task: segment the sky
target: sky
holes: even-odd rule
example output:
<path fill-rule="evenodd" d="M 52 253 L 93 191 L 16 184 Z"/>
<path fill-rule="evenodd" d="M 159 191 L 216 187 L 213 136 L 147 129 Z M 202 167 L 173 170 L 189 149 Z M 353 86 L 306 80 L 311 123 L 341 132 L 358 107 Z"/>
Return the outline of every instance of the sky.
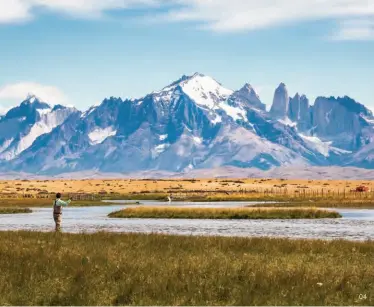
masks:
<path fill-rule="evenodd" d="M 29 94 L 34 94 L 52 104 L 73 105 L 82 110 L 100 102 L 107 97 L 137 98 L 160 89 L 184 75 L 189 75 L 198 72 L 211 76 L 228 88 L 236 90 L 248 82 L 255 88 L 264 104 L 271 105 L 275 88 L 282 82 L 286 83 L 291 96 L 297 93 L 306 94 L 312 103 L 317 96 L 350 96 L 374 110 L 374 0 L 148 0 L 0 0 L 0 112 L 20 103 Z"/>

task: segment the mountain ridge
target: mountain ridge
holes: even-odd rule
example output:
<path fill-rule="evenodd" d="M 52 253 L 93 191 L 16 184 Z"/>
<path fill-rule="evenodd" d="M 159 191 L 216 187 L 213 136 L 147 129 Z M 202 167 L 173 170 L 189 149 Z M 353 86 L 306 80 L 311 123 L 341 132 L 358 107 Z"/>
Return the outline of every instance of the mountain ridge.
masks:
<path fill-rule="evenodd" d="M 185 75 L 163 88 L 137 99 L 107 98 L 100 104 L 81 112 L 74 108 L 57 105 L 53 106 L 30 96 L 19 105 L 0 117 L 0 172 L 22 172 L 53 175 L 63 173 L 96 170 L 100 172 L 124 173 L 156 170 L 181 173 L 199 169 L 226 167 L 255 168 L 264 171 L 283 166 L 363 166 L 374 169 L 374 113 L 348 96 L 337 97 L 318 97 L 312 106 L 306 95 L 300 94 L 290 97 L 286 85 L 282 82 L 275 92 L 272 106 L 269 112 L 254 88 L 248 83 L 236 91 L 228 89 L 211 77 L 196 73 L 190 76 Z"/>

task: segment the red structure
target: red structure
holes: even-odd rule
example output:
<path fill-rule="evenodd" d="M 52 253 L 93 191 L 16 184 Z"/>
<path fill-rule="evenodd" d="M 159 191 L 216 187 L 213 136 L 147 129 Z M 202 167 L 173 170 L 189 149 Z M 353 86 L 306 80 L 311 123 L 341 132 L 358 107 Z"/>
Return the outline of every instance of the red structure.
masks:
<path fill-rule="evenodd" d="M 365 186 L 359 186 L 354 190 L 352 191 L 354 192 L 369 192 L 369 188 Z"/>

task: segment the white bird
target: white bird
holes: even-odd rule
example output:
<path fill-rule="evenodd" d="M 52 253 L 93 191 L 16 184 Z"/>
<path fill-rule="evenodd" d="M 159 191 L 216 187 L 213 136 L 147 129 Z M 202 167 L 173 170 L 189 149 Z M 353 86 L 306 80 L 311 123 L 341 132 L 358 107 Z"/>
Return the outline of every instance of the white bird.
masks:
<path fill-rule="evenodd" d="M 168 202 L 170 203 L 172 200 L 170 196 L 168 196 Z"/>

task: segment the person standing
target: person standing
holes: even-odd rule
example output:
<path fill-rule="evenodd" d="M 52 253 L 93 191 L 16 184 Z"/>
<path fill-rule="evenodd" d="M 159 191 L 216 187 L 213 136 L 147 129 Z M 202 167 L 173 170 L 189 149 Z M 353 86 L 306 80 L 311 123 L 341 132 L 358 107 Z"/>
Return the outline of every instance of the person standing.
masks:
<path fill-rule="evenodd" d="M 61 230 L 62 214 L 62 207 L 64 207 L 68 206 L 71 202 L 70 198 L 67 202 L 61 200 L 61 193 L 57 193 L 56 196 L 53 207 L 53 216 L 55 223 L 55 229 L 56 231 L 60 231 Z"/>

